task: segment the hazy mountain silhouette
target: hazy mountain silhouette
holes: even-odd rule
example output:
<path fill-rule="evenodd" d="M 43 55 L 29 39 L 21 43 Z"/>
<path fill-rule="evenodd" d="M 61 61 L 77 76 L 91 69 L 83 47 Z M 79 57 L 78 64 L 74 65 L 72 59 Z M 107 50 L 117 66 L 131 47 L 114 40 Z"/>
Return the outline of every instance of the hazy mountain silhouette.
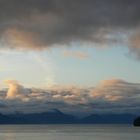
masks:
<path fill-rule="evenodd" d="M 54 109 L 47 112 L 41 113 L 36 113 L 26 114 L 20 113 L 10 114 L 6 115 L 0 114 L 0 124 L 132 124 L 134 119 L 136 118 L 136 115 L 128 114 L 99 114 L 101 115 L 94 114 L 87 117 L 81 118 L 76 117 L 73 115 L 66 114 L 57 109 Z"/>
<path fill-rule="evenodd" d="M 91 124 L 89 123 L 98 124 L 132 124 L 133 121 L 136 116 L 137 115 L 127 114 L 94 114 L 92 115 L 91 115 L 82 119 L 81 122 L 82 123 Z"/>
<path fill-rule="evenodd" d="M 46 112 L 40 113 L 25 114 L 19 113 L 10 115 L 9 113 L 9 115 L 5 115 L 5 116 L 7 119 L 7 120 L 5 119 L 1 120 L 1 116 L 0 117 L 0 124 L 4 124 L 4 121 L 7 125 L 7 122 L 11 124 L 51 124 L 64 123 L 62 124 L 67 123 L 75 123 L 76 119 L 74 116 L 62 113 L 62 112 L 56 109 Z M 4 117 L 4 116 L 3 114 L 2 117 Z"/>

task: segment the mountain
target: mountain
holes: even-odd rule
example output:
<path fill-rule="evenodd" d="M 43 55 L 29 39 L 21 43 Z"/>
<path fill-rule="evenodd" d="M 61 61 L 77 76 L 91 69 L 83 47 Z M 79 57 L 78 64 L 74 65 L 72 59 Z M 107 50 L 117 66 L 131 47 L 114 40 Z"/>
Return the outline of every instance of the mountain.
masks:
<path fill-rule="evenodd" d="M 94 114 L 92 115 L 91 115 L 82 119 L 81 122 L 81 123 L 90 124 L 90 123 L 97 124 L 132 124 L 133 121 L 136 116 L 137 115 L 127 114 Z"/>
<path fill-rule="evenodd" d="M 13 120 L 11 118 L 6 115 L 0 114 L 0 124 L 11 124 L 9 123 Z"/>
<path fill-rule="evenodd" d="M 139 117 L 135 119 L 133 123 L 134 126 L 140 126 L 140 117 Z"/>
<path fill-rule="evenodd" d="M 132 124 L 134 119 L 136 118 L 136 115 L 128 114 L 93 114 L 83 118 L 79 118 L 72 115 L 66 114 L 57 109 L 54 109 L 47 112 L 39 113 L 34 113 L 26 114 L 20 113 L 10 114 L 6 115 L 0 114 L 0 124 Z"/>
<path fill-rule="evenodd" d="M 76 118 L 75 117 L 71 115 L 65 114 L 58 110 L 52 110 L 52 111 L 41 113 L 24 114 L 20 113 L 16 114 L 2 115 L 0 115 L 0 124 L 57 124 L 74 123 L 76 122 Z"/>

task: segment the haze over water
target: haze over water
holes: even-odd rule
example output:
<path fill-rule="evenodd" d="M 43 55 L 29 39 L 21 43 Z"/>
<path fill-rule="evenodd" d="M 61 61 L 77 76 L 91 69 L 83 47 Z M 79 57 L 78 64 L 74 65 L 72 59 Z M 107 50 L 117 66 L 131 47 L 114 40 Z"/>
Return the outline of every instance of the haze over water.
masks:
<path fill-rule="evenodd" d="M 140 129 L 136 127 L 134 127 L 130 125 L 1 125 L 0 128 L 0 139 L 3 140 L 139 140 L 140 136 Z"/>

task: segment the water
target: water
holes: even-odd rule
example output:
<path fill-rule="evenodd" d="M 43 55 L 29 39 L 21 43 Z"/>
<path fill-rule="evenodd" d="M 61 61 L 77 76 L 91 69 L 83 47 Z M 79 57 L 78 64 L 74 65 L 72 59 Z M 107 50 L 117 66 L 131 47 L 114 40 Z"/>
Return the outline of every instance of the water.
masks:
<path fill-rule="evenodd" d="M 140 128 L 131 126 L 129 125 L 0 125 L 0 140 L 140 140 Z"/>

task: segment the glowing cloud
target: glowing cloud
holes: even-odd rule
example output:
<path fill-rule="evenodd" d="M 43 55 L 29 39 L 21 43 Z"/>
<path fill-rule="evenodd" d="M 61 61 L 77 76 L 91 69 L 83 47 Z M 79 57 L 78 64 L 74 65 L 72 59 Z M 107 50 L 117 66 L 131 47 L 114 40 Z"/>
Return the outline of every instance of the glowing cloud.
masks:
<path fill-rule="evenodd" d="M 21 85 L 16 81 L 12 80 L 8 80 L 4 81 L 9 85 L 9 87 L 6 97 L 8 99 L 13 99 L 18 97 L 22 97 L 24 95 L 28 93 L 28 91 Z"/>
<path fill-rule="evenodd" d="M 86 59 L 90 56 L 85 52 L 79 51 L 67 51 L 69 50 L 65 51 L 67 50 L 63 51 L 63 55 L 66 57 L 71 57 L 81 59 Z"/>

